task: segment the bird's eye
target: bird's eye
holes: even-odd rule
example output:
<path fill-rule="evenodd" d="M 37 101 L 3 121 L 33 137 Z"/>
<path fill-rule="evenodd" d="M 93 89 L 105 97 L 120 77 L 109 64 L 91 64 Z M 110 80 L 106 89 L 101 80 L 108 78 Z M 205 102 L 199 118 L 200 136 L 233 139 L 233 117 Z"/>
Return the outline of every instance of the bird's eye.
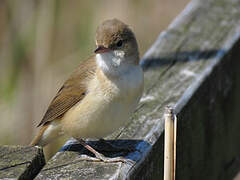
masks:
<path fill-rule="evenodd" d="M 116 45 L 118 46 L 116 47 L 121 47 L 123 43 L 122 40 L 119 40 Z"/>

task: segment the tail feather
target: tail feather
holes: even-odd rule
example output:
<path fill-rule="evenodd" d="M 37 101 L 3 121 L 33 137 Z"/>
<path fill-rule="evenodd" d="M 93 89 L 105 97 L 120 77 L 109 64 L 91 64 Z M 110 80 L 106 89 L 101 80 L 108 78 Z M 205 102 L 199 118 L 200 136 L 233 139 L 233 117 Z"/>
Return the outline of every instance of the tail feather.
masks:
<path fill-rule="evenodd" d="M 32 146 L 42 146 L 42 147 L 48 144 L 52 141 L 63 135 L 61 123 L 59 120 L 55 120 L 50 122 L 49 122 L 41 126 L 41 128 L 38 133 L 34 138 L 30 144 Z"/>
<path fill-rule="evenodd" d="M 31 141 L 30 146 L 42 146 L 42 147 L 46 145 L 47 144 L 49 143 L 43 141 L 43 135 L 46 130 L 49 126 L 48 124 L 44 125 L 43 125 L 36 136 L 35 136 L 33 140 Z"/>

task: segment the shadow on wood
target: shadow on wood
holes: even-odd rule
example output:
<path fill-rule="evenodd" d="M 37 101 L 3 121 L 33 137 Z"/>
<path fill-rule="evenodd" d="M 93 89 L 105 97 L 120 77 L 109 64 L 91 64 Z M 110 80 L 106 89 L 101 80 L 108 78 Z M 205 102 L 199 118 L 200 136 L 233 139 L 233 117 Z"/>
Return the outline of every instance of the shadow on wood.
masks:
<path fill-rule="evenodd" d="M 206 61 L 209 60 L 214 57 L 219 53 L 225 54 L 223 53 L 225 53 L 223 49 L 212 49 L 214 50 L 197 51 L 199 50 L 191 51 L 185 51 L 164 53 L 162 54 L 158 57 L 155 57 L 143 59 L 142 58 L 141 65 L 144 70 L 145 71 L 150 68 L 156 68 L 168 65 L 174 65 L 174 63 L 185 63 L 191 61 L 197 61 L 202 60 Z"/>
<path fill-rule="evenodd" d="M 104 143 L 102 140 L 98 141 L 87 141 L 87 144 L 91 146 L 96 150 L 103 154 L 107 157 L 119 157 L 121 156 L 127 159 L 133 160 L 134 161 L 138 161 L 140 158 L 138 154 L 139 153 L 145 149 L 142 148 L 149 149 L 151 145 L 147 142 L 142 140 L 133 140 L 117 139 L 115 140 L 104 140 Z M 94 155 L 83 147 L 83 146 L 79 144 L 77 140 L 71 139 L 73 140 L 70 140 L 63 146 L 59 152 L 69 151 L 71 152 L 75 152 L 79 154 L 83 154 L 94 157 Z"/>

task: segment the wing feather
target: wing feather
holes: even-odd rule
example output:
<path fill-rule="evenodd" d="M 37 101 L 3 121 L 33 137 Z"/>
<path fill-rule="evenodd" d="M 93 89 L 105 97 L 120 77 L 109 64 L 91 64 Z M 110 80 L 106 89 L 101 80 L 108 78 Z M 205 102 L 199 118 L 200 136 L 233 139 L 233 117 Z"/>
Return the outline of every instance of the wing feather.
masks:
<path fill-rule="evenodd" d="M 83 99 L 85 97 L 87 89 L 86 82 L 92 78 L 96 71 L 96 62 L 94 56 L 91 56 L 91 57 L 81 63 L 78 67 L 72 74 L 65 82 L 58 92 L 56 96 L 54 97 L 47 110 L 47 111 L 38 126 L 44 125 L 44 124 L 57 118 L 62 116 L 77 103 Z"/>

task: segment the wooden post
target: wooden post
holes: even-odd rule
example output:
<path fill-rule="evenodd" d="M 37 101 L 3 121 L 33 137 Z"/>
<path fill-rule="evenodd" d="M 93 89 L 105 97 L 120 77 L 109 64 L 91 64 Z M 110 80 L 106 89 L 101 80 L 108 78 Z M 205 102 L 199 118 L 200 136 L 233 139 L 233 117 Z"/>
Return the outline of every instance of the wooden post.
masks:
<path fill-rule="evenodd" d="M 165 131 L 164 150 L 164 180 L 174 180 L 175 178 L 176 157 L 176 132 L 177 120 L 176 116 L 173 112 L 173 108 L 172 108 L 168 106 L 166 108 L 164 116 L 165 120 Z"/>

